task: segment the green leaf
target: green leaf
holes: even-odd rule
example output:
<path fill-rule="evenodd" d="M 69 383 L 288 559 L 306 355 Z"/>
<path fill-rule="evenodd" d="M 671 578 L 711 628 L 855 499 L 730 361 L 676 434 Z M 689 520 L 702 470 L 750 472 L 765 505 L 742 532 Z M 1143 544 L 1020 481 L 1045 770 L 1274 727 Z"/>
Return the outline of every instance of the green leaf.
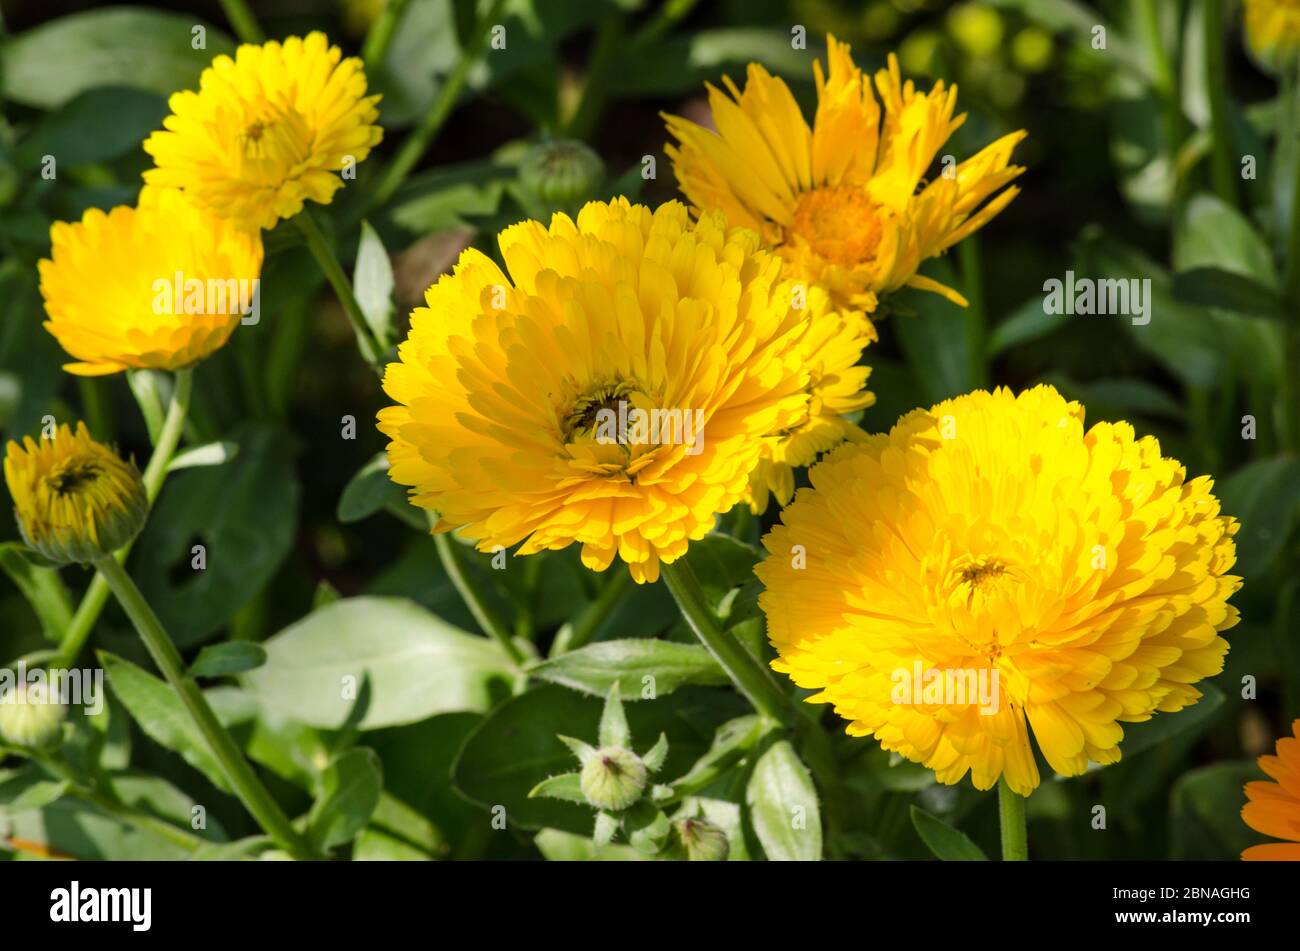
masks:
<path fill-rule="evenodd" d="M 1182 273 L 1204 268 L 1245 278 L 1265 291 L 1278 289 L 1278 277 L 1272 254 L 1267 243 L 1245 216 L 1215 195 L 1201 193 L 1188 200 L 1175 229 L 1173 259 L 1175 268 Z"/>
<path fill-rule="evenodd" d="M 260 644 L 241 641 L 236 641 L 209 646 L 202 649 L 190 668 L 189 675 L 196 678 L 208 678 L 230 676 L 255 669 L 265 664 L 267 656 L 266 651 Z"/>
<path fill-rule="evenodd" d="M 1144 380 L 1133 378 L 1113 378 L 1081 383 L 1058 373 L 1049 373 L 1044 378 L 1069 398 L 1079 401 L 1086 407 L 1088 425 L 1100 419 L 1118 419 L 1131 420 L 1133 416 L 1180 420 L 1184 414 L 1184 407 L 1160 388 Z"/>
<path fill-rule="evenodd" d="M 84 860 L 165 861 L 190 858 L 194 853 L 169 839 L 106 815 L 97 808 L 70 795 L 42 807 L 0 818 L 0 832 L 12 837 L 45 844 L 56 855 Z M 164 780 L 136 773 L 113 772 L 107 778 L 113 792 L 123 803 L 136 810 L 151 814 L 213 843 L 224 843 L 227 835 L 211 809 L 207 811 L 206 828 L 193 829 L 191 823 L 195 801 Z"/>
<path fill-rule="evenodd" d="M 673 788 L 683 792 L 695 792 L 706 788 L 739 762 L 754 746 L 762 736 L 765 728 L 761 717 L 751 714 L 734 719 L 719 726 L 708 749 L 692 766 L 688 772 L 673 782 Z"/>
<path fill-rule="evenodd" d="M 190 861 L 237 861 L 254 859 L 260 854 L 275 848 L 273 840 L 264 835 L 256 835 L 230 842 L 206 844 L 190 855 Z"/>
<path fill-rule="evenodd" d="M 632 740 L 620 694 L 618 684 L 616 683 L 608 690 L 599 725 L 599 746 L 604 747 L 630 747 Z"/>
<path fill-rule="evenodd" d="M 746 788 L 745 797 L 751 823 L 768 859 L 774 861 L 795 860 L 814 861 L 822 858 L 822 835 L 819 803 L 810 773 L 799 759 L 788 740 L 776 740 L 758 758 Z"/>
<path fill-rule="evenodd" d="M 1199 306 L 1222 309 L 1245 315 L 1280 320 L 1285 316 L 1284 303 L 1277 292 L 1246 277 L 1215 267 L 1199 267 L 1174 275 L 1173 295 L 1180 301 Z"/>
<path fill-rule="evenodd" d="M 285 432 L 269 427 L 247 427 L 236 438 L 241 452 L 227 464 L 187 469 L 168 480 L 133 554 L 133 572 L 142 590 L 179 647 L 185 648 L 200 643 L 225 625 L 268 584 L 291 549 L 297 525 L 300 491 Z M 200 544 L 206 549 L 206 568 L 197 571 L 193 566 L 193 546 Z"/>
<path fill-rule="evenodd" d="M 934 293 L 905 288 L 892 298 L 892 305 L 900 311 L 891 321 L 910 368 L 922 385 L 928 402 L 936 402 L 968 392 L 974 385 L 966 316 L 964 309 Z M 948 286 L 959 286 L 955 272 L 947 262 L 939 261 L 929 276 Z"/>
<path fill-rule="evenodd" d="M 24 546 L 16 542 L 0 543 L 0 567 L 27 599 L 38 619 L 46 639 L 56 644 L 60 642 L 73 617 L 73 609 L 69 595 L 56 569 L 37 564 Z"/>
<path fill-rule="evenodd" d="M 389 475 L 389 463 L 386 453 L 380 453 L 373 458 L 351 478 L 340 497 L 336 514 L 340 523 L 349 524 L 362 520 L 382 510 L 388 511 L 418 530 L 427 531 L 429 526 L 425 514 L 409 502 L 406 489 L 393 482 Z"/>
<path fill-rule="evenodd" d="M 1223 512 L 1240 519 L 1241 527 L 1234 539 L 1237 547 L 1237 563 L 1232 570 L 1249 579 L 1266 574 L 1282 552 L 1300 505 L 1300 459 L 1285 456 L 1251 462 L 1218 485 Z"/>
<path fill-rule="evenodd" d="M 354 273 L 354 291 L 359 305 L 381 348 L 386 351 L 394 337 L 393 320 L 395 309 L 394 298 L 395 280 L 390 258 L 379 236 L 367 220 L 361 222 L 361 237 L 356 258 Z"/>
<path fill-rule="evenodd" d="M 189 468 L 222 465 L 234 459 L 238 452 L 237 444 L 227 441 L 218 441 L 183 451 L 174 456 L 168 467 L 168 473 Z"/>
<path fill-rule="evenodd" d="M 599 701 L 548 683 L 510 699 L 491 712 L 466 739 L 452 770 L 453 782 L 462 795 L 485 808 L 504 805 L 510 826 L 532 829 L 550 827 L 585 835 L 592 829 L 592 812 L 573 803 L 527 796 L 536 785 L 555 774 L 574 771 L 574 755 L 556 735 L 591 736 L 602 709 Z M 688 687 L 681 690 L 671 703 L 641 703 L 629 705 L 625 710 L 632 736 L 651 737 L 665 732 L 671 746 L 664 768 L 667 775 L 677 775 L 702 755 L 717 725 L 745 711 L 745 703 L 732 693 Z"/>
<path fill-rule="evenodd" d="M 7 99 L 27 105 L 47 109 L 62 105 L 81 92 L 98 86 L 119 85 L 167 95 L 182 89 L 196 88 L 199 74 L 219 54 L 233 54 L 233 45 L 224 34 L 189 14 L 175 14 L 129 7 L 82 12 L 54 19 L 7 40 L 4 57 L 0 62 L 0 88 Z M 194 30 L 204 29 L 206 49 L 194 49 Z"/>
<path fill-rule="evenodd" d="M 1149 323 L 1135 325 L 1131 316 L 1082 316 L 1069 319 L 1108 321 L 1116 322 L 1116 333 L 1127 333 L 1138 347 L 1189 386 L 1212 386 L 1218 382 L 1224 365 L 1223 341 L 1220 328 L 1206 311 L 1175 301 L 1170 273 L 1148 258 L 1113 238 L 1097 239 L 1089 241 L 1086 252 L 1090 261 L 1089 273 L 1103 275 L 1109 279 L 1150 280 L 1150 299 L 1146 301 Z"/>
<path fill-rule="evenodd" d="M 753 577 L 753 568 L 761 559 L 763 553 L 751 546 L 731 536 L 715 532 L 691 544 L 686 557 L 686 561 L 699 580 L 706 593 L 715 601 L 733 589 L 745 583 Z"/>
<path fill-rule="evenodd" d="M 748 62 L 757 61 L 776 74 L 804 80 L 808 77 L 811 51 L 792 49 L 788 30 L 747 27 L 726 27 L 685 32 L 668 37 L 621 60 L 618 68 L 610 72 L 610 96 L 663 96 L 693 91 L 701 87 L 705 80 L 715 80 L 719 74 L 734 71 L 742 74 Z"/>
<path fill-rule="evenodd" d="M 544 797 L 582 804 L 586 804 L 586 798 L 581 789 L 580 774 L 576 772 L 571 772 L 557 775 L 544 780 L 536 785 L 529 793 L 529 798 Z"/>
<path fill-rule="evenodd" d="M 105 651 L 98 651 L 97 655 L 114 692 L 132 718 L 148 736 L 160 745 L 179 754 L 220 789 L 230 792 L 231 788 L 222 768 L 179 698 L 166 683 L 126 660 Z"/>
<path fill-rule="evenodd" d="M 1254 762 L 1222 762 L 1187 772 L 1175 781 L 1170 794 L 1169 822 L 1171 858 L 1177 860 L 1237 860 L 1244 849 L 1266 840 L 1242 821 L 1241 810 L 1246 801 L 1243 787 L 1246 782 L 1265 778 Z"/>
<path fill-rule="evenodd" d="M 547 861 L 648 861 L 650 857 L 636 851 L 629 846 L 612 844 L 596 847 L 589 836 L 566 832 L 556 829 L 542 829 L 534 838 L 534 843 Z"/>
<path fill-rule="evenodd" d="M 496 697 L 508 692 L 511 665 L 494 642 L 458 630 L 412 602 L 399 599 L 360 597 L 337 601 L 307 616 L 266 641 L 267 664 L 245 676 L 246 684 L 264 707 L 316 727 L 337 728 L 345 722 L 364 679 L 371 683 L 371 702 L 360 725 L 365 730 L 414 722 L 449 711 L 490 709 Z"/>
<path fill-rule="evenodd" d="M 1157 713 L 1149 720 L 1135 724 L 1124 724 L 1124 737 L 1120 745 L 1122 758 L 1126 761 L 1146 750 L 1156 747 L 1186 732 L 1204 728 L 1225 701 L 1224 694 L 1211 683 L 1202 683 L 1197 688 L 1204 694 L 1198 702 L 1175 713 Z"/>
<path fill-rule="evenodd" d="M 1066 325 L 1061 315 L 1046 313 L 1043 296 L 1036 296 L 1027 301 L 994 327 L 988 339 L 987 352 L 988 357 L 995 356 L 1017 345 L 1048 336 Z"/>
<path fill-rule="evenodd" d="M 920 837 L 935 856 L 943 861 L 984 861 L 988 859 L 979 847 L 964 833 L 929 813 L 913 805 L 910 810 L 912 824 Z"/>
<path fill-rule="evenodd" d="M 66 794 L 70 786 L 69 782 L 46 779 L 36 768 L 30 766 L 0 783 L 0 815 L 11 815 L 34 809 L 40 809 L 57 801 Z"/>
<path fill-rule="evenodd" d="M 666 815 L 657 807 L 644 800 L 633 805 L 623 817 L 623 827 L 631 846 L 639 852 L 650 855 L 660 852 L 671 831 L 671 824 Z"/>
<path fill-rule="evenodd" d="M 322 776 L 320 794 L 308 820 L 308 836 L 321 848 L 327 850 L 352 840 L 370 820 L 378 805 L 382 788 L 382 770 L 379 757 L 372 749 L 358 748 L 350 750 L 333 760 Z"/>
<path fill-rule="evenodd" d="M 669 746 L 666 736 L 661 733 L 654 746 L 646 752 L 642 758 L 647 770 L 652 773 L 657 773 L 661 768 L 669 750 Z"/>
<path fill-rule="evenodd" d="M 478 835 L 480 824 L 487 825 L 491 817 L 457 793 L 451 782 L 452 764 L 468 736 L 484 718 L 475 713 L 451 713 L 435 716 L 415 724 L 366 733 L 366 745 L 379 753 L 383 766 L 385 790 L 435 825 L 434 840 L 413 839 L 405 827 L 393 829 L 439 858 L 450 856 L 458 845 Z M 383 799 L 371 826 L 392 825 L 381 821 L 386 806 Z"/>
<path fill-rule="evenodd" d="M 160 128 L 168 111 L 166 97 L 157 93 L 122 87 L 107 87 L 86 90 L 40 121 L 18 149 L 19 167 L 39 168 L 45 155 L 54 156 L 61 167 L 71 168 L 80 165 L 110 161 L 133 150 L 140 150 L 142 141 L 154 130 Z"/>
<path fill-rule="evenodd" d="M 424 816 L 389 793 L 384 792 L 368 825 L 356 837 L 351 856 L 354 861 L 429 861 L 441 855 L 447 847 L 440 830 Z"/>
<path fill-rule="evenodd" d="M 639 700 L 647 686 L 653 686 L 652 700 L 665 696 L 686 685 L 719 686 L 728 683 L 725 673 L 706 649 L 698 645 L 639 638 L 635 639 L 602 641 L 545 661 L 529 669 L 529 675 L 595 696 L 605 696 L 616 683 L 629 700 Z"/>

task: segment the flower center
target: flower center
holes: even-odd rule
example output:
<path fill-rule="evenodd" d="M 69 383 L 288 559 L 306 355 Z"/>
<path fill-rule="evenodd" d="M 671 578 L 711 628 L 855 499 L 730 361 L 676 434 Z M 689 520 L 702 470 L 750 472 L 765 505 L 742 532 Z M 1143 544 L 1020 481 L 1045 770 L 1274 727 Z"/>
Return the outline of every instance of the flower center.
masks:
<path fill-rule="evenodd" d="M 583 436 L 594 437 L 602 424 L 611 421 L 616 423 L 619 418 L 620 404 L 630 404 L 638 391 L 634 384 L 623 381 L 599 385 L 584 395 L 579 397 L 566 417 L 564 436 L 566 442 L 571 442 Z"/>
<path fill-rule="evenodd" d="M 236 155 L 240 173 L 255 181 L 277 185 L 292 168 L 311 154 L 313 135 L 303 116 L 291 108 L 283 109 L 269 107 L 254 117 L 248 117 L 238 136 Z"/>
<path fill-rule="evenodd" d="M 1002 559 L 970 556 L 961 560 L 951 568 L 946 588 L 951 596 L 965 602 L 968 607 L 974 607 L 977 601 L 987 603 L 989 599 L 998 598 L 1016 578 L 1006 561 Z"/>
<path fill-rule="evenodd" d="M 75 456 L 63 461 L 46 476 L 46 484 L 53 493 L 61 498 L 84 491 L 100 478 L 104 471 L 98 460 Z"/>
<path fill-rule="evenodd" d="M 796 237 L 803 240 L 818 256 L 841 266 L 852 267 L 874 259 L 881 239 L 883 227 L 878 205 L 871 201 L 862 189 L 848 186 L 831 186 L 806 192 L 799 197 L 792 222 L 784 235 L 787 242 Z"/>

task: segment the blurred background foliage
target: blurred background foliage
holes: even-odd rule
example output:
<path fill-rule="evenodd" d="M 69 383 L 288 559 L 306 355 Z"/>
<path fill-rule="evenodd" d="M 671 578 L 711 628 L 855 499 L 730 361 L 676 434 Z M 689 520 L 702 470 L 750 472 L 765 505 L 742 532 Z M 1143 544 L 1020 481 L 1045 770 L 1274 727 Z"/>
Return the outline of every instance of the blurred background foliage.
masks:
<path fill-rule="evenodd" d="M 1300 710 L 1296 434 L 1284 431 L 1294 374 L 1279 315 L 1293 182 L 1273 174 L 1284 117 L 1276 82 L 1245 54 L 1233 3 L 1216 32 L 1201 0 L 1009 0 L 951 3 L 940 0 L 507 0 L 499 16 L 509 39 L 470 71 L 466 91 L 417 169 L 368 220 L 391 257 L 397 332 L 427 286 L 471 243 L 495 254 L 492 235 L 506 224 L 550 211 L 518 183 L 517 164 L 529 144 L 547 136 L 585 139 L 604 159 L 608 177 L 596 197 L 623 194 L 654 204 L 676 196 L 660 112 L 706 117 L 703 84 L 758 60 L 788 81 L 807 110 L 815 100 L 810 63 L 829 31 L 850 42 L 861 65 L 878 68 L 892 49 L 917 82 L 956 81 L 968 118 L 949 150 L 964 157 L 1002 133 L 1025 127 L 1023 196 L 933 271 L 971 299 L 966 313 L 933 295 L 900 294 L 866 356 L 878 401 L 861 420 L 868 430 L 886 430 L 902 412 L 982 386 L 1051 383 L 1086 405 L 1090 421 L 1126 418 L 1197 473 L 1214 474 L 1226 511 L 1239 517 L 1240 626 L 1231 632 L 1227 668 L 1194 709 L 1128 730 L 1124 763 L 1066 783 L 1047 780 L 1029 803 L 1032 855 L 1043 858 L 1231 858 L 1258 839 L 1239 821 L 1242 783 Z M 386 661 L 430 627 L 476 630 L 411 509 L 374 460 L 384 445 L 372 422 L 383 395 L 356 351 L 352 331 L 294 230 L 268 233 L 261 324 L 244 328 L 198 373 L 188 443 L 235 442 L 230 462 L 178 472 L 169 482 L 130 567 L 186 654 L 214 641 L 268 642 L 268 663 L 245 678 L 218 680 L 209 693 L 286 802 L 303 810 L 344 769 L 384 778 L 353 834 L 355 857 L 585 857 L 590 817 L 570 805 L 523 798 L 537 779 L 567 766 L 552 734 L 590 735 L 600 704 L 565 680 L 514 697 L 499 659 L 434 653 L 415 663 Z M 75 379 L 61 372 L 62 352 L 44 329 L 35 262 L 47 252 L 49 223 L 134 200 L 147 158 L 138 144 L 164 117 L 168 92 L 192 85 L 212 56 L 235 46 L 218 2 L 129 4 L 4 0 L 0 72 L 0 424 L 5 440 L 36 432 L 43 416 L 86 419 L 95 434 L 146 458 L 150 434 L 121 379 Z M 963 829 L 990 855 L 996 852 L 995 802 L 969 786 L 937 787 L 930 773 L 844 735 L 829 714 L 825 721 L 846 785 L 827 850 L 840 858 L 928 856 L 910 816 L 914 805 Z M 409 0 L 381 60 L 368 65 L 387 140 L 328 211 L 332 239 L 348 261 L 361 241 L 362 197 L 458 64 L 475 5 L 454 0 Z M 190 801 L 210 803 L 214 843 L 255 831 L 207 772 L 176 756 L 164 723 L 129 727 L 121 705 L 132 689 L 124 676 L 108 715 L 74 731 L 125 796 L 162 816 L 184 816 Z M 500 573 L 472 553 L 473 569 L 523 636 L 544 646 L 598 597 L 606 580 L 583 571 L 572 551 L 529 558 Z M 170 846 L 67 798 L 8 813 L 10 841 L 35 824 L 54 849 L 85 857 L 165 853 Z M 764 650 L 749 570 L 761 526 L 735 514 L 690 557 L 737 633 Z M 705 751 L 718 726 L 745 712 L 735 696 L 699 677 L 664 703 L 630 705 L 635 736 L 667 731 L 679 772 Z M 271 37 L 322 29 L 350 52 L 370 51 L 383 0 L 258 0 L 252 8 Z M 1152 279 L 1153 321 L 1044 315 L 1042 282 L 1067 273 Z M 595 638 L 691 640 L 658 584 L 633 590 Z M 379 658 L 368 668 L 379 703 L 360 725 L 314 703 L 311 679 L 361 653 Z M 42 624 L 16 582 L 0 577 L 0 660 L 48 647 Z M 109 609 L 94 645 L 148 666 L 124 618 Z M 1206 267 L 1242 278 L 1229 300 L 1186 276 Z M 513 835 L 491 835 L 486 809 L 506 803 Z M 313 626 L 314 610 L 337 602 L 358 608 Z M 744 790 L 723 785 L 710 798 L 724 813 Z M 1225 85 L 1217 87 L 1204 57 L 1218 43 Z M 207 571 L 190 570 L 192 545 L 207 547 Z M 410 616 L 400 602 L 338 599 L 409 598 L 428 610 Z M 807 28 L 808 50 L 791 48 L 794 24 Z M 206 26 L 206 50 L 191 49 L 193 25 Z M 1242 700 L 1242 677 L 1257 679 L 1258 699 Z M 1107 830 L 1093 830 L 1093 805 L 1106 806 Z M 1241 156 L 1258 160 L 1254 179 L 1240 177 Z M 41 177 L 45 155 L 57 156 L 57 178 Z M 1107 26 L 1107 49 L 1093 48 L 1094 26 Z M 1230 176 L 1214 175 L 1220 153 L 1231 158 Z M 1256 418 L 1255 438 L 1242 438 L 1245 415 Z M 18 538 L 6 509 L 0 538 Z"/>

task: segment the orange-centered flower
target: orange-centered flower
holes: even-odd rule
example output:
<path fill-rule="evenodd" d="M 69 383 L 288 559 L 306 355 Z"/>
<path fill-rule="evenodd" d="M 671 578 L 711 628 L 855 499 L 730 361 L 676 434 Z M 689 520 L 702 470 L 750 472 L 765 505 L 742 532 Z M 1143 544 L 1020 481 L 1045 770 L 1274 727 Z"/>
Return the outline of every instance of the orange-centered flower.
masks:
<path fill-rule="evenodd" d="M 956 89 L 939 81 L 929 93 L 918 92 L 911 81 L 903 82 L 896 57 L 872 81 L 853 63 L 848 46 L 828 36 L 829 77 L 814 63 L 818 105 L 810 128 L 786 84 L 757 64 L 750 64 L 744 90 L 724 78 L 728 94 L 709 86 L 709 100 L 716 132 L 677 116 L 665 116 L 668 130 L 679 142 L 667 147 L 682 191 L 698 210 L 721 210 L 732 224 L 754 229 L 793 266 L 794 277 L 826 287 L 836 306 L 873 311 L 879 296 L 907 285 L 937 292 L 964 306 L 965 300 L 953 290 L 916 273 L 924 260 L 938 255 L 984 225 L 1012 200 L 1019 190 L 1006 186 L 1024 170 L 1008 164 L 1012 150 L 1026 132 L 1008 134 L 962 163 L 941 152 L 966 115 L 955 115 Z"/>

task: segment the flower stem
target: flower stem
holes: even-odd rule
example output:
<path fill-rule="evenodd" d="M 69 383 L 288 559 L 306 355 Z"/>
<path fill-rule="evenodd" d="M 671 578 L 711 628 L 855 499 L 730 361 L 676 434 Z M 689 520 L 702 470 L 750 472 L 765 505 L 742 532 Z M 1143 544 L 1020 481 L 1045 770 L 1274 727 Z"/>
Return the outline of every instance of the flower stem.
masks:
<path fill-rule="evenodd" d="M 192 396 L 193 367 L 186 367 L 175 372 L 173 391 L 168 410 L 142 479 L 151 508 L 160 492 L 183 431 Z M 52 668 L 69 667 L 75 663 L 106 604 L 111 589 L 100 571 L 92 579 L 65 633 L 57 656 L 51 663 Z M 116 553 L 115 558 L 118 564 L 124 564 L 133 545 L 129 544 Z"/>
<path fill-rule="evenodd" d="M 785 726 L 791 726 L 795 720 L 793 708 L 769 671 L 733 637 L 721 629 L 715 615 L 708 605 L 697 578 L 685 561 L 680 559 L 672 564 L 662 564 L 661 570 L 664 581 L 692 631 L 719 663 L 735 685 L 760 714 Z"/>
<path fill-rule="evenodd" d="M 1026 861 L 1028 857 L 1026 808 L 1027 799 L 1014 792 L 1003 777 L 999 779 L 998 794 L 1001 833 L 1002 855 L 1004 861 Z"/>
<path fill-rule="evenodd" d="M 1225 36 L 1222 0 L 1202 0 L 1206 88 L 1210 110 L 1210 126 L 1212 147 L 1211 166 L 1213 184 L 1218 197 L 1235 208 L 1237 200 L 1227 98 L 1228 88 L 1225 67 Z"/>
<path fill-rule="evenodd" d="M 473 33 L 465 45 L 458 63 L 442 84 L 435 99 L 417 127 L 409 134 L 390 165 L 385 169 L 373 194 L 372 205 L 384 205 L 395 193 L 419 161 L 449 115 L 483 49 L 484 42 L 504 0 L 495 0 L 477 23 Z"/>
<path fill-rule="evenodd" d="M 363 357 L 376 371 L 382 371 L 383 351 L 361 309 L 349 281 L 338 260 L 311 213 L 310 209 L 305 209 L 293 219 L 307 241 L 308 246 L 330 284 L 354 328 Z"/>
<path fill-rule="evenodd" d="M 148 651 L 169 685 L 179 698 L 222 768 L 224 774 L 246 809 L 280 847 L 297 859 L 315 859 L 320 857 L 308 842 L 296 829 L 248 764 L 238 746 L 219 720 L 196 683 L 187 676 L 182 658 L 150 606 L 123 567 L 112 556 L 98 561 L 97 566 L 135 626 Z"/>
<path fill-rule="evenodd" d="M 381 68 L 385 59 L 397 26 L 410 0 L 389 0 L 380 11 L 367 34 L 362 51 L 362 57 L 368 71 Z"/>
<path fill-rule="evenodd" d="M 220 0 L 223 11 L 239 39 L 245 43 L 261 43 L 265 41 L 265 36 L 251 10 L 243 0 Z"/>
<path fill-rule="evenodd" d="M 1288 371 L 1300 357 L 1300 276 L 1300 149 L 1296 146 L 1300 135 L 1300 60 L 1284 65 L 1283 103 L 1287 119 L 1278 135 L 1289 137 L 1289 141 L 1278 147 L 1279 155 L 1289 157 L 1294 167 L 1281 172 L 1292 176 L 1284 277 L 1284 296 L 1288 305 L 1289 317 L 1283 330 L 1283 368 L 1281 385 L 1283 444 L 1291 452 L 1300 452 L 1300 375 Z"/>
<path fill-rule="evenodd" d="M 1137 0 L 1137 13 L 1142 28 L 1146 35 L 1154 74 L 1152 78 L 1153 88 L 1162 108 L 1164 147 L 1172 168 L 1177 168 L 1177 157 L 1184 140 L 1184 123 L 1178 79 L 1173 62 L 1163 41 L 1160 15 L 1156 0 Z M 1176 206 L 1180 188 L 1175 182 L 1173 201 Z"/>
<path fill-rule="evenodd" d="M 508 629 L 470 578 L 464 553 L 459 545 L 446 532 L 433 535 L 438 553 L 443 566 L 462 599 L 483 631 L 495 639 L 515 666 L 523 666 L 526 659 L 520 649 L 513 640 Z"/>
<path fill-rule="evenodd" d="M 597 596 L 573 624 L 564 626 L 557 635 L 550 652 L 552 657 L 580 648 L 588 644 L 619 602 L 631 579 L 626 569 L 616 566 L 611 569 L 612 575 L 604 585 Z"/>

